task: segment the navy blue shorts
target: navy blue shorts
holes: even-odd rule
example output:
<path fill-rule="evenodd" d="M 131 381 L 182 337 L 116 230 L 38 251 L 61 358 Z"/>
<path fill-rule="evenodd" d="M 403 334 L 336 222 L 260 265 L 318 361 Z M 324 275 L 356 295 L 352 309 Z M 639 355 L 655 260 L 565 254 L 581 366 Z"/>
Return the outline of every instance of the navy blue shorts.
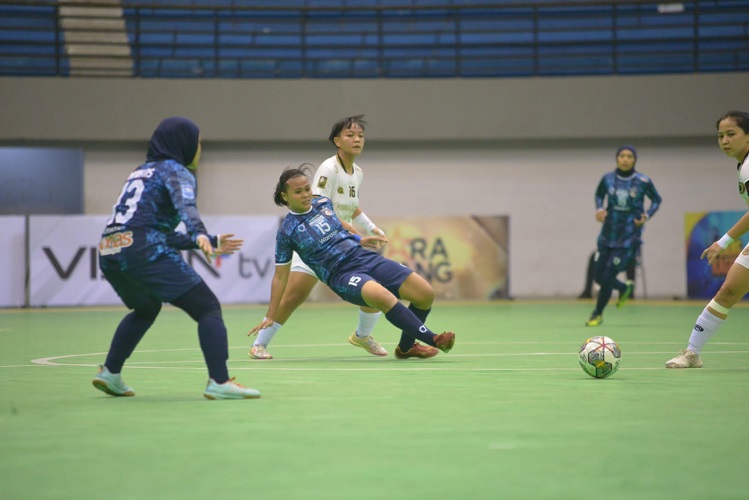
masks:
<path fill-rule="evenodd" d="M 626 270 L 629 265 L 636 257 L 639 249 L 639 245 L 633 245 L 627 248 L 612 248 L 599 245 L 595 268 L 595 280 L 599 283 L 613 279 L 621 272 Z"/>
<path fill-rule="evenodd" d="M 193 268 L 186 263 L 177 251 L 173 253 L 162 255 L 152 262 L 122 270 L 117 261 L 111 261 L 105 257 L 100 257 L 99 263 L 104 276 L 128 308 L 135 309 L 145 297 L 155 298 L 162 302 L 170 302 L 184 294 L 203 280 Z"/>
<path fill-rule="evenodd" d="M 356 257 L 343 264 L 340 269 L 330 276 L 328 286 L 342 299 L 353 304 L 370 307 L 362 298 L 361 291 L 364 284 L 369 281 L 374 280 L 399 298 L 398 289 L 413 271 L 406 266 L 386 258 L 375 252 L 369 251 L 359 252 Z"/>

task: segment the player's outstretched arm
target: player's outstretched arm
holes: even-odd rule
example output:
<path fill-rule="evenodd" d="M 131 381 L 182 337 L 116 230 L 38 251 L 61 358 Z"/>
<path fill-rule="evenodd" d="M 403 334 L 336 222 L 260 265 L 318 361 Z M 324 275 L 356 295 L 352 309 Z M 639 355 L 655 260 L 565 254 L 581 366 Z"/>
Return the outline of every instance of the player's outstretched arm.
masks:
<path fill-rule="evenodd" d="M 212 257 L 214 250 L 211 244 L 210 239 L 207 235 L 203 234 L 199 234 L 196 239 L 196 243 L 201 251 L 202 251 L 208 263 L 212 263 Z"/>
<path fill-rule="evenodd" d="M 341 219 L 339 219 L 340 222 L 344 229 L 351 233 L 355 235 L 360 235 L 353 225 Z"/>
<path fill-rule="evenodd" d="M 389 243 L 389 240 L 384 236 L 374 235 L 376 236 L 365 236 L 361 237 L 360 244 L 364 247 L 375 248 L 379 248 L 384 245 Z"/>
<path fill-rule="evenodd" d="M 271 296 L 268 310 L 264 319 L 257 325 L 248 332 L 248 336 L 255 334 L 263 328 L 270 326 L 274 323 L 274 316 L 279 306 L 289 278 L 291 262 L 284 265 L 276 265 L 271 287 Z"/>
<path fill-rule="evenodd" d="M 234 253 L 240 249 L 244 241 L 243 239 L 238 239 L 234 238 L 235 234 L 222 234 L 218 236 L 218 242 L 219 244 L 215 251 L 216 254 L 226 255 L 230 255 Z"/>
<path fill-rule="evenodd" d="M 701 259 L 707 259 L 709 265 L 711 265 L 722 252 L 732 243 L 748 231 L 749 231 L 749 212 L 746 212 L 732 228 L 728 230 L 724 236 L 719 240 L 715 242 L 709 247 L 702 252 Z"/>
<path fill-rule="evenodd" d="M 361 227 L 365 229 L 365 232 L 369 235 L 374 235 L 385 236 L 384 231 L 377 227 L 375 223 L 371 221 L 361 209 L 360 207 L 356 209 L 353 215 L 353 221 Z"/>

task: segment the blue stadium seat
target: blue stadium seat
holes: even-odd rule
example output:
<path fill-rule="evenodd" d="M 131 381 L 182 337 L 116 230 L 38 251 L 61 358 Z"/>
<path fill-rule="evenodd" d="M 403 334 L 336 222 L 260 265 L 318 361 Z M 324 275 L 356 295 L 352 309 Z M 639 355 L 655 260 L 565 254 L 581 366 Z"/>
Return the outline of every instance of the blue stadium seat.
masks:
<path fill-rule="evenodd" d="M 217 0 L 122 0 L 126 31 L 138 77 L 223 78 L 338 78 L 493 76 L 600 74 L 644 74 L 710 71 L 746 71 L 749 54 L 749 0 L 701 0 L 679 4 L 636 2 L 599 4 L 573 3 L 562 0 L 508 0 L 480 5 L 460 0 Z M 34 74 L 65 75 L 69 71 L 67 59 L 57 55 L 66 53 L 64 31 L 58 25 L 57 6 L 23 2 L 0 5 L 0 75 Z"/>

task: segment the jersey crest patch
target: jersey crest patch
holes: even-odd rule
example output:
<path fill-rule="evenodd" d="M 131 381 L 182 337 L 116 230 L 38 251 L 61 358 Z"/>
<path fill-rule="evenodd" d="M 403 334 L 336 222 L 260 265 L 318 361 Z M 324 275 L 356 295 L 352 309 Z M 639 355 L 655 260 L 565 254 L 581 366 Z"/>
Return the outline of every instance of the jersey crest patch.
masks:
<path fill-rule="evenodd" d="M 182 195 L 183 198 L 187 200 L 191 200 L 195 198 L 194 190 L 193 190 L 192 186 L 183 184 L 181 187 Z"/>
<path fill-rule="evenodd" d="M 344 192 L 343 187 L 338 187 L 337 191 L 339 194 L 343 194 Z"/>
<path fill-rule="evenodd" d="M 323 176 L 321 176 L 318 182 L 318 184 L 317 186 L 322 189 L 324 189 L 326 185 L 328 180 L 327 177 Z"/>

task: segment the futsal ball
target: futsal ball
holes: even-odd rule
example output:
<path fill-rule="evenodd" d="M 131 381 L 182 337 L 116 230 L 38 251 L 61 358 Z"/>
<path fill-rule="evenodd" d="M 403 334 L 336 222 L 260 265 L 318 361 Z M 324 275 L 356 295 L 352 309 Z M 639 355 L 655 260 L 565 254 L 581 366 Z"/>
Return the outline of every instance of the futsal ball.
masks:
<path fill-rule="evenodd" d="M 596 378 L 605 378 L 611 376 L 618 370 L 621 360 L 621 350 L 616 342 L 610 338 L 603 336 L 597 336 L 586 339 L 579 350 L 579 363 L 585 373 Z"/>

